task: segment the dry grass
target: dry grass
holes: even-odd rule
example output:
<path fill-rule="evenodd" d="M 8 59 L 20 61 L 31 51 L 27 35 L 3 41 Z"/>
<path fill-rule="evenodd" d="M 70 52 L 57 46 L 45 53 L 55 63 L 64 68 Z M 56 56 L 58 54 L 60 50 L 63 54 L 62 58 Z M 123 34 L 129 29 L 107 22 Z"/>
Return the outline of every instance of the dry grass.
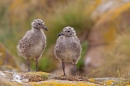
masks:
<path fill-rule="evenodd" d="M 112 77 L 125 78 L 129 78 L 130 76 L 129 77 L 130 61 L 130 56 L 129 58 L 130 54 L 130 35 L 128 33 L 124 33 L 126 34 L 118 35 L 116 40 L 109 46 L 107 47 L 105 51 L 103 51 L 105 59 L 105 61 L 99 68 L 95 68 L 95 69 L 91 71 L 92 72 L 88 74 L 89 78 L 91 75 L 91 77 L 95 76 L 93 77 Z"/>

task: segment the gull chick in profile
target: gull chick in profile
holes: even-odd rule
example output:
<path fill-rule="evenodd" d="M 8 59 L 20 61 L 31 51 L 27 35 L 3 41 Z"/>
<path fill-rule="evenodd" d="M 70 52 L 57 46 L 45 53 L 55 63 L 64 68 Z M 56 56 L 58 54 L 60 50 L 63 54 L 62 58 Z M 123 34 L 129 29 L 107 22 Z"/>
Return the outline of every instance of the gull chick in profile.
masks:
<path fill-rule="evenodd" d="M 31 26 L 32 26 L 31 30 L 27 31 L 25 35 L 23 37 L 19 42 L 17 46 L 18 54 L 18 55 L 23 57 L 27 60 L 28 70 L 29 72 L 30 70 L 30 64 L 29 59 L 32 58 L 35 60 L 36 66 L 36 71 L 38 71 L 38 61 L 42 55 L 43 52 L 46 46 L 46 37 L 42 29 L 46 30 L 47 32 L 48 30 L 45 25 L 43 21 L 40 19 L 36 19 L 32 22 Z"/>
<path fill-rule="evenodd" d="M 68 26 L 64 28 L 61 33 L 58 34 L 58 38 L 54 49 L 54 53 L 57 59 L 59 59 L 62 63 L 63 75 L 66 76 L 65 69 L 65 62 L 71 62 L 74 66 L 74 74 L 75 72 L 74 76 L 76 73 L 76 64 L 80 58 L 81 50 L 82 50 L 80 42 L 81 41 L 77 38 L 76 33 L 74 29 L 75 28 L 73 28 L 69 26 Z"/>

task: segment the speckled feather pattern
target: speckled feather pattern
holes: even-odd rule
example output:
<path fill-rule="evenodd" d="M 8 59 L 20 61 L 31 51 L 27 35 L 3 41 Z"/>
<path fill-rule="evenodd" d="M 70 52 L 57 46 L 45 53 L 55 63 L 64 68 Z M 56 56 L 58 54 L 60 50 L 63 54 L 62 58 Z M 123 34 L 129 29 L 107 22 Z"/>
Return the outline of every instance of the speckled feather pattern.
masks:
<path fill-rule="evenodd" d="M 71 37 L 66 36 L 62 35 L 64 36 L 59 36 L 56 43 L 54 50 L 54 55 L 55 53 L 56 59 L 57 57 L 60 61 L 63 60 L 66 62 L 68 62 L 77 63 L 80 58 L 81 50 L 82 50 L 81 46 L 80 41 L 77 37 L 76 35 L 70 36 Z"/>
<path fill-rule="evenodd" d="M 18 46 L 17 44 L 18 55 L 23 56 L 25 59 L 30 58 L 39 59 L 41 57 L 42 53 L 44 50 L 46 46 L 46 37 L 44 33 L 41 29 L 36 29 L 32 27 L 32 29 L 26 32 L 26 33 L 23 38 L 19 41 Z"/>

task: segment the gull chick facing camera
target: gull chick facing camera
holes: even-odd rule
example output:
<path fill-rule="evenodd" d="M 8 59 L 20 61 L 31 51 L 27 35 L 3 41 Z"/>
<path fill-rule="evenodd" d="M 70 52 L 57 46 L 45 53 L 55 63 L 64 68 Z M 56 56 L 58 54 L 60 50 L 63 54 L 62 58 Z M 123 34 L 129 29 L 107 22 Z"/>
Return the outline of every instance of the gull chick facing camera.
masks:
<path fill-rule="evenodd" d="M 63 72 L 63 76 L 66 76 L 65 69 L 65 62 L 70 62 L 72 63 L 74 67 L 73 66 L 74 74 L 75 76 L 76 74 L 76 65 L 79 59 L 80 59 L 80 55 L 82 50 L 81 46 L 80 41 L 76 35 L 76 31 L 74 30 L 75 29 L 69 26 L 68 26 L 66 27 L 58 34 L 58 38 L 56 42 L 56 44 L 54 50 L 55 57 L 61 61 L 62 65 Z"/>

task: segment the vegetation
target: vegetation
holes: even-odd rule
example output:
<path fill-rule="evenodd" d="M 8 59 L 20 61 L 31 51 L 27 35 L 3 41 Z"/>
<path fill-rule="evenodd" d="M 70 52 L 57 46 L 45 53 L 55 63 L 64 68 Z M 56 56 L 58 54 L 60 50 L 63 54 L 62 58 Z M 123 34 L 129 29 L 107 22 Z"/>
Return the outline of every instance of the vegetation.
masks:
<path fill-rule="evenodd" d="M 0 41 L 8 48 L 11 53 L 17 57 L 18 57 L 16 47 L 19 40 L 25 34 L 27 30 L 31 29 L 31 23 L 35 18 L 39 18 L 43 19 L 46 25 L 49 30 L 48 32 L 44 31 L 47 35 L 48 40 L 47 41 L 47 48 L 43 55 L 45 58 L 41 58 L 40 63 L 40 69 L 42 70 L 49 71 L 53 69 L 51 65 L 50 63 L 54 63 L 52 59 L 51 62 L 49 58 L 56 58 L 52 55 L 53 53 L 52 47 L 55 43 L 57 38 L 57 34 L 66 26 L 71 26 L 75 28 L 79 37 L 81 37 L 83 32 L 90 29 L 92 24 L 92 21 L 90 17 L 89 18 L 90 12 L 87 12 L 87 11 L 86 7 L 88 2 L 85 0 L 79 1 L 81 0 L 65 0 L 67 1 L 61 0 L 63 1 L 56 0 L 52 1 L 52 4 L 50 4 L 51 2 L 51 0 L 41 0 L 37 1 L 31 0 L 25 1 L 27 0 L 19 0 L 21 1 L 15 0 L 9 0 L 7 1 L 0 1 L 0 20 L 1 18 L 0 25 Z M 24 59 L 20 57 L 21 58 L 16 58 L 24 61 L 26 61 Z M 32 69 L 36 68 L 35 67 L 35 65 L 33 63 Z M 54 57 L 50 57 L 50 53 L 52 56 Z M 49 56 L 48 54 L 49 52 Z"/>
<path fill-rule="evenodd" d="M 129 30 L 127 33 L 120 35 L 118 35 L 115 41 L 110 45 L 108 47 L 106 50 L 107 51 L 103 51 L 105 58 L 106 61 L 105 61 L 101 67 L 94 69 L 96 70 L 91 71 L 91 73 L 87 75 L 94 75 L 96 77 L 100 77 L 98 76 L 102 77 L 105 75 L 107 76 L 105 77 L 115 77 L 124 78 L 122 77 L 129 79 L 129 71 L 130 73 L 129 68 L 130 68 L 129 66 L 130 58 L 129 60 L 130 52 L 129 54 L 130 48 L 129 43 L 130 45 Z M 98 75 L 97 74 L 98 71 Z"/>
<path fill-rule="evenodd" d="M 92 13 L 101 2 L 101 0 L 95 0 L 95 5 L 89 2 L 93 0 L 5 0 L 1 0 L 0 3 L 0 42 L 6 46 L 8 50 L 12 53 L 11 54 L 18 58 L 15 59 L 20 59 L 21 62 L 17 62 L 20 64 L 25 62 L 26 63 L 24 59 L 18 56 L 17 53 L 16 47 L 20 38 L 26 33 L 26 31 L 31 29 L 31 22 L 35 19 L 40 18 L 44 21 L 46 25 L 49 30 L 48 32 L 44 31 L 47 36 L 47 47 L 44 53 L 43 54 L 43 58 L 40 59 L 39 64 L 39 69 L 42 71 L 49 71 L 49 72 L 55 69 L 57 65 L 58 60 L 54 58 L 53 52 L 54 46 L 57 38 L 57 34 L 66 26 L 69 26 L 74 27 L 77 33 L 77 36 L 81 39 L 82 49 L 81 59 L 79 61 L 77 65 L 77 70 L 82 70 L 84 65 L 84 57 L 88 49 L 88 42 L 86 38 L 82 40 L 84 33 L 86 34 L 90 31 L 92 27 L 96 28 L 96 31 L 100 33 L 101 36 L 105 42 L 110 43 L 109 45 L 105 47 L 105 51 L 102 51 L 104 55 L 104 64 L 97 68 L 93 68 L 92 70 L 87 73 L 88 77 L 116 77 L 120 78 L 125 77 L 127 80 L 128 78 L 127 83 L 129 83 L 130 73 L 129 66 L 130 58 L 129 60 L 130 52 L 130 38 L 129 15 L 130 11 L 129 10 L 124 13 L 124 10 L 126 10 L 130 7 L 130 3 L 128 3 L 115 10 L 111 10 L 110 12 L 102 14 L 102 18 L 96 18 L 94 21 L 91 17 Z M 32 65 L 32 69 L 35 70 L 35 65 L 34 61 L 32 60 L 34 62 L 30 65 Z M 126 83 L 121 81 L 120 81 L 119 84 Z M 46 78 L 47 77 L 43 75 L 42 77 Z"/>

